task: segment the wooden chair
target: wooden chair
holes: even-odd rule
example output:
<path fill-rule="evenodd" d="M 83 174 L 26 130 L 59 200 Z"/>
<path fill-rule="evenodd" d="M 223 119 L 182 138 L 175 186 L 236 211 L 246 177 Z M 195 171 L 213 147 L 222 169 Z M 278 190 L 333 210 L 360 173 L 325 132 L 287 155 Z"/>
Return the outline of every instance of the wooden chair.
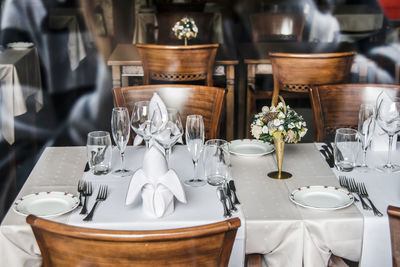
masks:
<path fill-rule="evenodd" d="M 305 16 L 301 13 L 258 13 L 254 14 L 250 14 L 250 21 L 252 34 L 253 38 L 253 42 L 260 42 L 283 41 L 302 41 L 305 22 Z"/>
<path fill-rule="evenodd" d="M 198 45 L 180 46 L 171 46 L 144 44 L 136 44 L 139 53 L 141 57 L 144 74 L 143 80 L 144 84 L 149 84 L 155 80 L 166 82 L 171 82 L 194 81 L 205 80 L 205 84 L 208 86 L 213 86 L 213 81 L 212 77 L 213 73 L 213 67 L 216 54 L 219 44 Z"/>
<path fill-rule="evenodd" d="M 157 43 L 164 45 L 182 45 L 184 42 L 184 40 L 180 40 L 175 36 L 173 31 L 171 30 L 177 21 L 178 21 L 185 17 L 193 18 L 197 27 L 199 30 L 196 38 L 194 39 L 188 40 L 188 44 L 208 44 L 212 43 L 213 21 L 213 13 L 191 12 L 165 12 L 157 14 L 158 30 L 158 34 Z"/>
<path fill-rule="evenodd" d="M 356 128 L 358 123 L 358 115 L 360 104 L 365 103 L 375 104 L 378 94 L 383 91 L 393 96 L 400 96 L 400 86 L 398 85 L 370 84 L 338 84 L 334 85 L 312 86 L 310 88 L 310 95 L 312 108 L 314 117 L 315 129 L 315 141 L 320 142 L 327 140 L 332 139 L 337 128 L 345 127 Z"/>
<path fill-rule="evenodd" d="M 132 109 L 135 102 L 143 100 L 150 100 L 154 92 L 157 92 L 163 100 L 167 107 L 176 108 L 180 111 L 184 126 L 186 122 L 186 116 L 192 114 L 199 114 L 203 116 L 205 127 L 205 135 L 206 139 L 213 139 L 219 137 L 219 125 L 220 117 L 223 105 L 225 90 L 221 88 L 193 85 L 146 85 L 142 86 L 136 86 L 120 88 L 114 88 L 113 90 L 115 106 L 120 106 L 127 107 L 131 115 Z"/>
<path fill-rule="evenodd" d="M 239 217 L 212 224 L 193 227 L 167 230 L 147 231 L 128 231 L 106 230 L 77 227 L 55 222 L 29 215 L 26 220 L 31 226 L 42 255 L 44 267 L 71 266 L 160 266 L 168 265 L 177 266 L 188 266 L 192 265 L 205 266 L 228 266 L 229 260 L 237 230 L 241 223 Z"/>
<path fill-rule="evenodd" d="M 400 265 L 400 209 L 399 207 L 391 206 L 389 205 L 387 209 L 387 213 L 389 217 L 389 222 L 391 239 L 392 255 L 392 261 L 393 267 L 399 267 Z"/>

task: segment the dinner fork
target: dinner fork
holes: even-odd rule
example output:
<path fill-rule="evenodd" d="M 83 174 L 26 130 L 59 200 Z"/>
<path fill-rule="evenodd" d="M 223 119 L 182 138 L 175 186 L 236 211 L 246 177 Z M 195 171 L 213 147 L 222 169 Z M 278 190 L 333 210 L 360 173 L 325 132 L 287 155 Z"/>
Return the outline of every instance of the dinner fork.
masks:
<path fill-rule="evenodd" d="M 373 210 L 375 216 L 379 216 L 380 217 L 384 215 L 375 207 L 375 206 L 370 199 L 364 183 L 359 183 L 359 187 L 361 196 L 365 197 L 369 202 Z"/>
<path fill-rule="evenodd" d="M 348 179 L 350 191 L 357 194 L 358 195 L 361 202 L 362 206 L 364 210 L 371 210 L 371 207 L 367 204 L 366 204 L 361 195 L 359 191 L 359 189 L 356 182 L 355 182 L 354 178 L 349 178 L 351 179 Z"/>
<path fill-rule="evenodd" d="M 96 201 L 88 215 L 82 220 L 87 221 L 91 221 L 94 213 L 95 208 L 96 208 L 98 203 L 105 200 L 107 198 L 108 192 L 108 186 L 106 185 L 101 185 L 98 191 L 97 198 L 96 196 Z"/>
<path fill-rule="evenodd" d="M 351 191 L 348 184 L 347 178 L 344 176 L 339 176 L 339 182 L 340 186 L 346 188 L 350 193 Z M 358 202 L 360 201 L 353 195 L 355 201 Z"/>
<path fill-rule="evenodd" d="M 91 182 L 87 182 L 86 185 L 85 192 L 84 190 L 83 195 L 85 198 L 84 203 L 81 211 L 80 214 L 87 214 L 87 201 L 88 197 L 92 195 L 92 186 Z"/>
<path fill-rule="evenodd" d="M 82 206 L 82 196 L 85 190 L 86 186 L 86 182 L 81 180 L 79 180 L 78 183 L 78 189 L 77 189 L 79 193 L 79 199 L 80 201 L 78 206 Z"/>

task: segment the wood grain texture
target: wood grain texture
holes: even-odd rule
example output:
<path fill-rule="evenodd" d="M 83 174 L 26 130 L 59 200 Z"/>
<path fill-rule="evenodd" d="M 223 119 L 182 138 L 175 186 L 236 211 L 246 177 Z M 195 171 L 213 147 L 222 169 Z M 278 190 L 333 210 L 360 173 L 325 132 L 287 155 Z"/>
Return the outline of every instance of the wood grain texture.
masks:
<path fill-rule="evenodd" d="M 213 81 L 212 77 L 215 58 L 219 44 L 196 45 L 180 46 L 157 45 L 147 44 L 136 44 L 142 63 L 144 73 L 143 84 L 150 84 L 152 80 L 171 81 L 188 81 L 205 80 L 205 84 L 208 86 L 213 86 Z"/>
<path fill-rule="evenodd" d="M 389 205 L 387 209 L 387 213 L 389 217 L 389 222 L 391 239 L 392 255 L 392 261 L 393 267 L 399 267 L 400 265 L 400 208 L 398 207 L 393 206 Z"/>
<path fill-rule="evenodd" d="M 262 13 L 250 14 L 250 19 L 253 41 L 254 42 L 286 41 L 301 41 L 303 33 L 305 22 L 305 18 L 303 14 L 299 13 Z"/>
<path fill-rule="evenodd" d="M 29 215 L 25 221 L 30 224 L 41 251 L 44 267 L 95 266 L 101 267 L 106 266 L 167 266 L 228 266 L 229 260 L 237 230 L 241 223 L 239 217 L 212 224 L 193 227 L 167 230 L 147 231 L 128 231 L 106 230 L 77 227 L 55 222 Z"/>
<path fill-rule="evenodd" d="M 314 117 L 315 129 L 315 142 L 323 142 L 328 136 L 334 134 L 335 129 L 343 127 L 348 127 L 357 128 L 358 120 L 358 116 L 360 104 L 365 103 L 375 104 L 377 98 L 380 92 L 384 91 L 391 96 L 400 96 L 400 86 L 396 85 L 372 84 L 338 84 L 334 85 L 310 86 L 310 95 L 312 108 Z"/>
<path fill-rule="evenodd" d="M 113 90 L 115 106 L 123 106 L 128 108 L 130 114 L 132 113 L 132 109 L 135 102 L 145 100 L 150 100 L 154 92 L 157 92 L 163 100 L 167 107 L 179 109 L 182 119 L 183 126 L 185 126 L 187 115 L 194 114 L 199 114 L 203 116 L 206 134 L 205 135 L 206 139 L 213 139 L 219 137 L 219 132 L 220 118 L 224 99 L 225 89 L 214 87 L 191 85 L 146 85 L 142 86 L 136 86 L 120 88 L 114 88 Z"/>

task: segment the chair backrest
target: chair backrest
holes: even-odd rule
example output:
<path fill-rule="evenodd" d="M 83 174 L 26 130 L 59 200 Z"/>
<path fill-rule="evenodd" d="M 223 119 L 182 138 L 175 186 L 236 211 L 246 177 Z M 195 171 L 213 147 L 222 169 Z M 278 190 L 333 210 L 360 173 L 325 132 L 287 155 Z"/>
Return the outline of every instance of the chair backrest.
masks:
<path fill-rule="evenodd" d="M 399 207 L 391 206 L 389 205 L 387 209 L 387 213 L 389 217 L 390 234 L 391 238 L 392 258 L 392 266 L 395 267 L 400 267 L 400 209 Z"/>
<path fill-rule="evenodd" d="M 305 16 L 301 13 L 258 13 L 254 14 L 250 14 L 250 21 L 253 39 L 253 42 L 260 42 L 283 41 L 301 41 L 303 33 L 305 22 Z"/>
<path fill-rule="evenodd" d="M 167 230 L 147 231 L 125 231 L 92 229 L 72 226 L 55 222 L 29 215 L 26 220 L 31 226 L 42 254 L 44 267 L 71 266 L 159 266 L 169 265 L 174 266 L 187 266 L 191 265 L 210 266 L 227 266 L 237 230 L 241 223 L 239 217 L 212 224 L 193 227 Z"/>
<path fill-rule="evenodd" d="M 213 67 L 215 58 L 219 44 L 198 45 L 180 46 L 150 45 L 152 44 L 136 44 L 142 61 L 144 76 L 143 80 L 145 84 L 150 84 L 152 80 L 155 80 L 167 82 L 175 81 L 176 82 L 205 80 L 205 84 L 208 86 L 212 86 L 213 82 L 212 78 L 213 72 Z"/>
<path fill-rule="evenodd" d="M 355 52 L 323 53 L 298 54 L 288 53 L 274 53 L 269 53 L 273 71 L 274 85 L 273 97 L 279 94 L 279 90 L 301 93 L 308 93 L 309 87 L 311 85 L 334 84 L 347 82 L 351 69 L 352 63 L 354 58 Z"/>
<path fill-rule="evenodd" d="M 142 86 L 136 86 L 113 89 L 114 97 L 114 102 L 116 106 L 120 106 L 127 107 L 131 115 L 134 102 L 145 100 L 150 100 L 154 92 L 157 92 L 163 100 L 167 107 L 173 108 L 177 108 L 180 112 L 182 119 L 183 126 L 185 126 L 187 115 L 194 114 L 199 114 L 203 116 L 205 127 L 205 138 L 210 139 L 219 138 L 219 121 L 223 105 L 225 90 L 221 88 L 193 85 L 146 85 Z"/>
<path fill-rule="evenodd" d="M 315 126 L 315 141 L 320 142 L 328 139 L 328 138 L 332 139 L 337 128 L 345 127 L 356 128 L 358 123 L 358 116 L 360 104 L 365 103 L 370 103 L 375 105 L 376 100 L 379 94 L 383 91 L 392 96 L 400 96 L 400 85 L 369 84 L 337 84 L 333 85 L 311 86 L 310 90 L 310 94 Z"/>
<path fill-rule="evenodd" d="M 184 17 L 193 18 L 194 21 L 198 29 L 197 37 L 188 41 L 191 45 L 196 44 L 208 44 L 212 43 L 212 37 L 213 15 L 212 13 L 192 12 L 165 12 L 157 14 L 158 30 L 158 34 L 157 43 L 164 45 L 180 45 L 184 44 L 184 40 L 179 40 L 175 35 L 172 29 L 176 22 L 180 20 Z"/>

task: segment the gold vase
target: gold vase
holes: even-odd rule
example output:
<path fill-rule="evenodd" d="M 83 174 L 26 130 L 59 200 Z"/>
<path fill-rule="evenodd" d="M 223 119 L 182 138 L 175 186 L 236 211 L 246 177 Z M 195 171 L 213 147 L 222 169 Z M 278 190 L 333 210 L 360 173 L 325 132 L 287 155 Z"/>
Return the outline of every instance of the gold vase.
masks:
<path fill-rule="evenodd" d="M 278 169 L 278 171 L 274 171 L 267 174 L 269 178 L 278 179 L 287 179 L 292 177 L 292 174 L 284 171 L 282 171 L 282 167 L 284 151 L 284 147 L 285 143 L 281 134 L 278 136 L 274 137 L 274 141 L 275 151 Z"/>
<path fill-rule="evenodd" d="M 185 36 L 184 41 L 184 45 L 187 46 L 187 38 Z"/>

